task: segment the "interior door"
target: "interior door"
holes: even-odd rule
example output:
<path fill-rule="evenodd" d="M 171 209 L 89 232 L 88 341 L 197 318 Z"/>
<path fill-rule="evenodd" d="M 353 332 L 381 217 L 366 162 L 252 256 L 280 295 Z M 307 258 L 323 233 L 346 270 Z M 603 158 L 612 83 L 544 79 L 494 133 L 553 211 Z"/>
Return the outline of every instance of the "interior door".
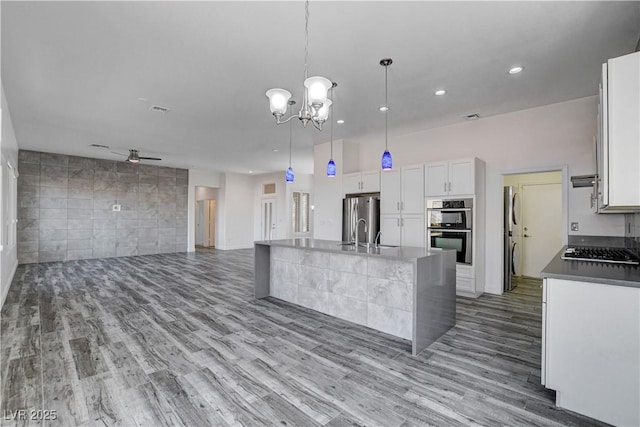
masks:
<path fill-rule="evenodd" d="M 263 198 L 261 205 L 261 235 L 263 240 L 272 240 L 277 238 L 276 221 L 276 211 L 275 198 Z"/>
<path fill-rule="evenodd" d="M 204 246 L 204 235 L 205 209 L 204 200 L 197 200 L 196 203 L 196 215 L 195 240 L 195 244 L 199 246 Z"/>
<path fill-rule="evenodd" d="M 539 184 L 537 185 L 523 185 L 521 194 L 522 236 L 522 275 L 530 277 L 540 277 L 541 271 L 562 247 L 562 184 Z"/>
<path fill-rule="evenodd" d="M 207 229 L 205 232 L 205 243 L 207 247 L 215 247 L 215 229 L 216 217 L 215 213 L 216 207 L 216 200 L 208 200 Z"/>

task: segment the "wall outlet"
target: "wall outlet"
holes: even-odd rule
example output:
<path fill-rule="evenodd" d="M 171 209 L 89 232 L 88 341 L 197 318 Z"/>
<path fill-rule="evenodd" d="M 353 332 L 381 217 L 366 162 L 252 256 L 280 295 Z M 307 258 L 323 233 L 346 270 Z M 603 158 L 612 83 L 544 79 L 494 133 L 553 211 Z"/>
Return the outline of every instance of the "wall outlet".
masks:
<path fill-rule="evenodd" d="M 112 211 L 116 211 L 117 212 L 121 211 L 121 205 L 117 204 L 114 204 L 112 207 Z"/>
<path fill-rule="evenodd" d="M 577 222 L 571 222 L 570 227 L 572 232 L 573 231 L 579 231 L 579 223 Z"/>

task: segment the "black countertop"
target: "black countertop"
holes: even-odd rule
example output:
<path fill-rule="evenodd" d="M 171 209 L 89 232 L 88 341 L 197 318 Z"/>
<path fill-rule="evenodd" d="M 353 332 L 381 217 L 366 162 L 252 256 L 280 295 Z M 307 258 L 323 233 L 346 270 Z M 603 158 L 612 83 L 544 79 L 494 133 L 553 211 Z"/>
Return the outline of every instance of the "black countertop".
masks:
<path fill-rule="evenodd" d="M 630 287 L 640 288 L 640 266 L 634 266 L 618 264 L 612 264 L 586 261 L 568 260 L 564 260 L 561 258 L 567 246 L 564 246 L 545 268 L 541 272 L 542 278 L 551 278 L 589 282 Z"/>

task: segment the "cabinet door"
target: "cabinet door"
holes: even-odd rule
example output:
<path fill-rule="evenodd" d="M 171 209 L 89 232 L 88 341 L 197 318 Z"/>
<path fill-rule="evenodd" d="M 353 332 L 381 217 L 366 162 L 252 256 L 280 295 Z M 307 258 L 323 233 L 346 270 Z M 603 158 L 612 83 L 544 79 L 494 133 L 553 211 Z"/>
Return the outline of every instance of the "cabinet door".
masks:
<path fill-rule="evenodd" d="M 362 172 L 361 177 L 361 191 L 366 193 L 373 192 L 380 192 L 380 171 L 376 170 L 372 171 Z"/>
<path fill-rule="evenodd" d="M 358 193 L 362 192 L 361 187 L 361 173 L 352 173 L 350 174 L 344 174 L 342 178 L 343 194 L 349 194 Z"/>
<path fill-rule="evenodd" d="M 382 171 L 380 179 L 380 207 L 381 215 L 390 214 L 399 214 L 400 210 L 401 192 L 401 172 L 398 170 L 392 170 L 390 171 Z"/>
<path fill-rule="evenodd" d="M 380 227 L 381 233 L 380 243 L 386 245 L 390 245 L 401 246 L 401 238 L 400 215 L 381 215 L 380 223 Z"/>
<path fill-rule="evenodd" d="M 449 164 L 449 183 L 448 185 L 449 195 L 471 195 L 475 194 L 475 173 L 474 162 L 473 158 L 468 160 L 452 161 Z"/>
<path fill-rule="evenodd" d="M 627 207 L 640 206 L 640 127 L 637 122 L 640 115 L 640 51 L 631 54 L 608 60 L 608 101 L 609 185 L 609 207 Z"/>
<path fill-rule="evenodd" d="M 403 215 L 401 219 L 401 238 L 402 246 L 425 247 L 426 235 L 426 226 L 424 218 L 424 215 Z"/>
<path fill-rule="evenodd" d="M 425 197 L 442 196 L 447 195 L 448 173 L 448 162 L 439 162 L 437 163 L 429 163 L 425 165 L 425 177 L 424 181 L 425 189 Z"/>
<path fill-rule="evenodd" d="M 405 167 L 401 169 L 401 173 L 402 177 L 401 182 L 401 191 L 402 195 L 401 202 L 401 210 L 403 214 L 424 214 L 424 168 L 423 164 L 418 166 L 410 167 Z"/>

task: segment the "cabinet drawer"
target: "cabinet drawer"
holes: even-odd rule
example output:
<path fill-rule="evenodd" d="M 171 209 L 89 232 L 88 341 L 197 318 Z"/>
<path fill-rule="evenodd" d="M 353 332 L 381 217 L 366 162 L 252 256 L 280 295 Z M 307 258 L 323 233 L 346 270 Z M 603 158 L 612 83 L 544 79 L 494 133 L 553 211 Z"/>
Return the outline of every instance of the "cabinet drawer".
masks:
<path fill-rule="evenodd" d="M 456 264 L 456 275 L 462 277 L 474 278 L 475 274 L 474 267 L 469 265 L 463 264 Z"/>
<path fill-rule="evenodd" d="M 460 291 L 463 291 L 473 293 L 475 292 L 475 278 L 463 277 L 456 275 L 456 289 Z"/>

